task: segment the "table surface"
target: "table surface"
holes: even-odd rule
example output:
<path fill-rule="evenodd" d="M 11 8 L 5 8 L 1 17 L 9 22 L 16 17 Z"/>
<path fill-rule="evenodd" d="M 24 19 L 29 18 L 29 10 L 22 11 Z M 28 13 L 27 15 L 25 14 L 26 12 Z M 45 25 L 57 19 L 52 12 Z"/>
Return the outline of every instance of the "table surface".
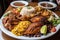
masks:
<path fill-rule="evenodd" d="M 48 38 L 42 40 L 60 40 L 60 29 L 56 34 Z M 2 32 L 2 37 L 3 35 L 4 40 L 19 40 L 17 39 L 13 38 L 9 36 Z M 35 3 L 30 2 L 32 3 L 28 3 L 30 4 L 28 5 L 35 6 L 38 4 L 34 2 Z M 12 5 L 11 7 L 10 5 L 5 12 L 7 12 L 9 10 L 13 9 Z M 58 10 L 54 11 L 56 14 L 60 16 L 60 11 L 56 11 Z M 58 7 L 60 7 L 59 5 Z"/>

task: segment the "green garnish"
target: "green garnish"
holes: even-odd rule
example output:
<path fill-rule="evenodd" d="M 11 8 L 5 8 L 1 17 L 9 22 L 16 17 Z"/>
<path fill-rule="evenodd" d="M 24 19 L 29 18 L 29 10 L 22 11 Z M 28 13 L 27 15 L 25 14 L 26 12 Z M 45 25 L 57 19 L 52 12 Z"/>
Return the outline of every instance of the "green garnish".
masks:
<path fill-rule="evenodd" d="M 53 25 L 56 26 L 59 24 L 60 24 L 60 19 L 54 19 L 56 20 L 52 20 Z"/>

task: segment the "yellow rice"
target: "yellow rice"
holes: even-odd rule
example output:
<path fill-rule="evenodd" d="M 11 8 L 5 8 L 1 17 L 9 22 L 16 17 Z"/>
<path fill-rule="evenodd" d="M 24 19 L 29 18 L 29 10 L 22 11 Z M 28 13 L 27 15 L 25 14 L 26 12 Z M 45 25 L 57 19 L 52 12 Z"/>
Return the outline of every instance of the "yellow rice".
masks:
<path fill-rule="evenodd" d="M 22 35 L 24 30 L 32 23 L 28 21 L 22 21 L 20 22 L 19 23 L 19 24 L 15 26 L 13 30 L 11 32 L 16 35 L 18 36 Z"/>

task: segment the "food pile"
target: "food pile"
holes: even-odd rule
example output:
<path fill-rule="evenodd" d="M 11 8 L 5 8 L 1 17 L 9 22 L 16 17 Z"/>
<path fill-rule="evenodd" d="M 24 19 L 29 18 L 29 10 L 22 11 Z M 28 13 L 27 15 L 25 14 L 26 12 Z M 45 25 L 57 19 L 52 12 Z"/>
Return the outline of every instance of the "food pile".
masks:
<path fill-rule="evenodd" d="M 14 9 L 9 12 L 5 14 L 3 19 L 2 22 L 5 28 L 10 31 L 17 36 L 22 36 L 35 37 L 40 37 L 42 35 L 47 35 L 47 34 L 52 32 L 56 32 L 56 28 L 55 28 L 60 22 L 60 20 L 56 19 L 55 15 L 53 15 L 52 11 L 42 8 L 38 6 L 34 7 L 30 6 L 24 6 L 26 7 L 18 8 Z M 25 9 L 26 9 L 26 10 L 25 11 Z M 57 20 L 58 20 L 58 21 L 57 22 Z"/>

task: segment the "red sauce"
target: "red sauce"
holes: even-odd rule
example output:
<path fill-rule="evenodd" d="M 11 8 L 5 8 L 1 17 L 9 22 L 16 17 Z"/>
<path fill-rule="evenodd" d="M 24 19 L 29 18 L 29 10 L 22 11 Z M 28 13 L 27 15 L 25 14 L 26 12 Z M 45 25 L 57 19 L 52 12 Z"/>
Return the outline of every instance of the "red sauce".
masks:
<path fill-rule="evenodd" d="M 18 2 L 14 3 L 15 6 L 24 6 L 25 4 Z"/>
<path fill-rule="evenodd" d="M 40 4 L 44 7 L 53 7 L 53 5 L 46 3 L 45 3 Z"/>

